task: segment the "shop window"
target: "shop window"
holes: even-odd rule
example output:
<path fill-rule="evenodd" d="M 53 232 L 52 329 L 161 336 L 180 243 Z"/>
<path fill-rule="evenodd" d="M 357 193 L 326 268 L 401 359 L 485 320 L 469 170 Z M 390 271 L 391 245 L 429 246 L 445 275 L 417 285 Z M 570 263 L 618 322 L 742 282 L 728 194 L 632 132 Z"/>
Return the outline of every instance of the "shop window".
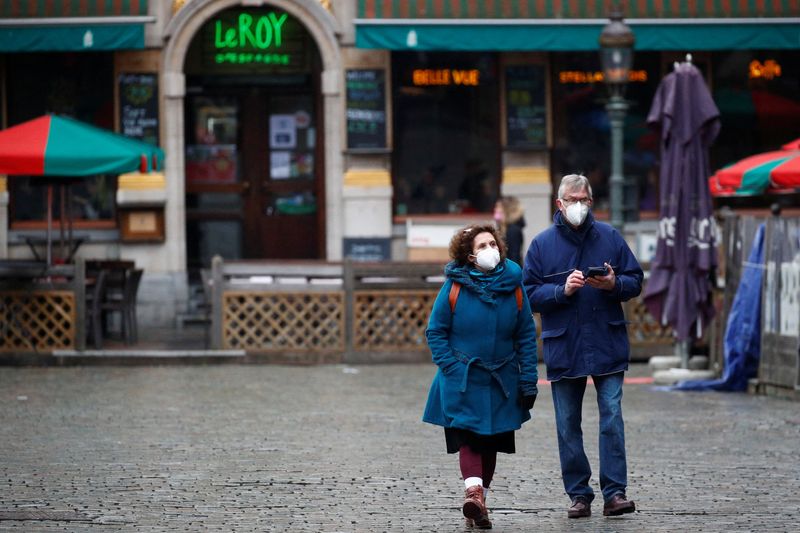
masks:
<path fill-rule="evenodd" d="M 31 53 L 6 55 L 7 127 L 50 113 L 65 115 L 112 131 L 114 123 L 113 53 L 76 53 Z M 69 183 L 64 201 L 65 215 L 72 218 L 75 227 L 114 227 L 116 215 L 115 209 L 116 175 L 96 175 L 51 183 Z M 42 177 L 11 176 L 8 181 L 10 192 L 10 215 L 12 228 L 44 228 L 47 214 L 47 187 Z M 60 189 L 57 185 L 54 189 L 53 211 L 55 220 L 61 216 Z"/>
<path fill-rule="evenodd" d="M 720 134 L 711 151 L 712 172 L 749 155 L 772 150 L 779 150 L 782 145 L 800 137 L 800 66 L 796 51 L 738 51 L 713 53 L 712 95 L 720 111 L 721 125 Z"/>
<path fill-rule="evenodd" d="M 74 223 L 82 222 L 86 226 L 98 225 L 103 226 L 103 221 L 110 222 L 116 219 L 115 206 L 116 176 L 101 175 L 67 180 L 53 180 L 48 182 L 54 184 L 53 203 L 53 219 L 58 220 L 61 216 L 61 188 L 60 184 L 64 184 L 64 198 L 65 218 L 72 219 Z M 12 206 L 12 220 L 19 226 L 31 226 L 46 220 L 47 210 L 47 185 L 41 177 L 12 177 L 10 181 L 13 201 Z"/>
<path fill-rule="evenodd" d="M 608 210 L 609 204 L 610 152 L 610 125 L 605 107 L 608 92 L 602 80 L 599 57 L 595 52 L 553 53 L 553 117 L 554 141 L 552 162 L 553 180 L 556 187 L 564 174 L 579 173 L 586 175 L 592 186 L 596 211 Z M 634 64 L 625 96 L 629 103 L 624 130 L 624 163 L 626 220 L 636 220 L 644 213 L 658 210 L 658 132 L 648 127 L 646 122 L 652 100 L 661 78 L 659 53 L 638 52 L 634 57 Z"/>
<path fill-rule="evenodd" d="M 395 214 L 490 212 L 498 195 L 500 178 L 499 97 L 496 55 L 487 53 L 392 53 L 394 146 L 392 163 Z"/>

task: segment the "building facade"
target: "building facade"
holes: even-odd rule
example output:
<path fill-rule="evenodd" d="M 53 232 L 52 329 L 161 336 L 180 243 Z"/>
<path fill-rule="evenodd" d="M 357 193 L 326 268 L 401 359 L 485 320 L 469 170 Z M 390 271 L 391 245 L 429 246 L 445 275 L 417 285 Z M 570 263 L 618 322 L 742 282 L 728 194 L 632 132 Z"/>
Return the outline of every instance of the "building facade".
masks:
<path fill-rule="evenodd" d="M 133 259 L 146 271 L 140 297 L 143 321 L 167 324 L 186 306 L 187 286 L 217 253 L 228 259 L 443 260 L 452 229 L 472 220 L 491 220 L 494 201 L 505 194 L 519 197 L 525 210 L 527 240 L 551 223 L 554 188 L 564 173 L 583 172 L 593 183 L 599 217 L 607 208 L 610 146 L 596 38 L 607 21 L 607 2 L 514 1 L 254 0 L 140 0 L 28 2 L 12 0 L 0 8 L 0 69 L 3 128 L 49 113 L 61 113 L 162 146 L 167 156 L 164 174 L 95 177 L 70 185 L 70 218 L 84 242 L 77 253 L 86 257 Z M 688 53 L 704 74 L 722 115 L 722 133 L 711 154 L 716 167 L 800 136 L 800 6 L 795 2 L 680 2 L 628 2 L 625 19 L 636 35 L 634 66 L 626 94 L 631 104 L 625 128 L 626 219 L 631 229 L 646 228 L 657 212 L 658 138 L 645 121 L 658 82 Z M 33 178 L 0 178 L 0 256 L 19 258 L 33 254 L 28 238 L 44 232 L 44 194 Z"/>

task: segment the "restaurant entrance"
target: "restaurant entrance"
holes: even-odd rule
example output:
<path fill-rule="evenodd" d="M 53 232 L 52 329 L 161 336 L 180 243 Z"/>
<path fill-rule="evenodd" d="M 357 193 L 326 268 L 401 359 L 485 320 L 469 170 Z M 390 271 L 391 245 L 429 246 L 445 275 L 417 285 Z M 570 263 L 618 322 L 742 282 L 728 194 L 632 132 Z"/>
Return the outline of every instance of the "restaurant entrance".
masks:
<path fill-rule="evenodd" d="M 254 258 L 277 259 L 315 258 L 320 256 L 322 180 L 320 176 L 318 130 L 316 126 L 315 97 L 307 87 L 295 86 L 278 89 L 265 87 L 237 88 L 213 88 L 187 98 L 186 168 L 187 249 L 190 266 L 208 266 L 211 257 L 217 253 L 226 258 Z"/>
<path fill-rule="evenodd" d="M 316 47 L 301 24 L 284 13 L 270 10 L 228 10 L 211 20 L 198 34 L 190 48 L 186 63 L 187 81 L 184 115 L 185 121 L 185 167 L 187 266 L 191 270 L 209 267 L 212 256 L 220 255 L 225 259 L 310 259 L 324 257 L 324 190 L 319 83 L 320 61 Z M 238 28 L 266 28 L 271 25 L 271 34 L 243 33 L 248 39 L 226 41 L 221 37 Z M 272 39 L 267 46 L 266 37 L 270 35 Z"/>

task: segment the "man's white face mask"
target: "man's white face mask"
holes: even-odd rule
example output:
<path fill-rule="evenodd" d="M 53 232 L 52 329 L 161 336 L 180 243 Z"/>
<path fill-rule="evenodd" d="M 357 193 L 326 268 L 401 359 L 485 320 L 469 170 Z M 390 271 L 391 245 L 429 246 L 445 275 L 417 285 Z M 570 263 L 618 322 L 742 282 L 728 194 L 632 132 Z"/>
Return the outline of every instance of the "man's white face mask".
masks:
<path fill-rule="evenodd" d="M 568 205 L 565 210 L 566 217 L 569 223 L 576 227 L 580 226 L 585 220 L 589 211 L 589 206 L 584 204 L 583 202 L 577 201 Z"/>

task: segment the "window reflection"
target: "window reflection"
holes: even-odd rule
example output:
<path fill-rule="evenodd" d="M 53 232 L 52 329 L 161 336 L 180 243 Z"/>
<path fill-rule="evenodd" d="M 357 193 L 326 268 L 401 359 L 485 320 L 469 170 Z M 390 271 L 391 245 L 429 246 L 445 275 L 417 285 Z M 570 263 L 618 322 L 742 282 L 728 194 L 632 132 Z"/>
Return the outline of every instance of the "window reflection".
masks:
<path fill-rule="evenodd" d="M 227 97 L 193 97 L 190 102 L 189 116 L 195 128 L 189 130 L 186 148 L 186 184 L 225 184 L 236 183 L 239 179 L 239 172 L 237 144 L 238 126 L 238 104 L 235 98 Z"/>
<path fill-rule="evenodd" d="M 553 120 L 554 140 L 552 165 L 555 183 L 564 175 L 572 173 L 584 173 L 592 185 L 595 210 L 609 209 L 610 147 L 610 124 L 606 110 L 607 90 L 600 78 L 589 74 L 600 71 L 600 63 L 596 52 L 553 54 Z M 658 133 L 647 126 L 647 116 L 653 96 L 660 80 L 660 53 L 639 52 L 635 55 L 633 70 L 636 74 L 628 84 L 625 96 L 630 105 L 625 120 L 623 161 L 625 182 L 625 202 L 628 206 L 625 220 L 636 220 L 640 211 L 657 210 L 658 186 Z M 572 75 L 572 73 L 587 73 L 581 76 Z"/>
<path fill-rule="evenodd" d="M 495 55 L 486 53 L 394 53 L 392 60 L 394 103 L 394 150 L 392 163 L 395 213 L 399 215 L 421 213 L 490 212 L 499 192 L 499 96 Z"/>

